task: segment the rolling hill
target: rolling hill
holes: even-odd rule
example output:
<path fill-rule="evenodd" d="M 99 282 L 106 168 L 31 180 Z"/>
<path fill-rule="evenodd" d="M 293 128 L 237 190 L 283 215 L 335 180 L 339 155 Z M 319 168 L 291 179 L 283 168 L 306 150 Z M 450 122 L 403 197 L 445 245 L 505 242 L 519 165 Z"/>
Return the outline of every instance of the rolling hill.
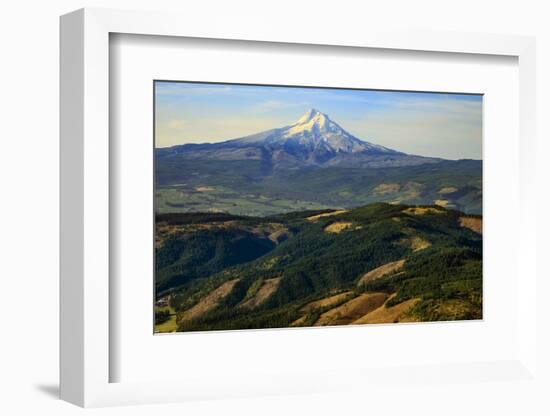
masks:
<path fill-rule="evenodd" d="M 226 213 L 184 213 L 158 214 L 156 224 L 156 302 L 167 303 L 176 311 L 177 331 L 221 330 L 277 327 L 472 319 L 480 319 L 482 315 L 482 250 L 481 217 L 435 205 L 413 206 L 398 204 L 375 203 L 350 209 L 303 211 L 277 214 L 265 217 L 238 216 Z"/>

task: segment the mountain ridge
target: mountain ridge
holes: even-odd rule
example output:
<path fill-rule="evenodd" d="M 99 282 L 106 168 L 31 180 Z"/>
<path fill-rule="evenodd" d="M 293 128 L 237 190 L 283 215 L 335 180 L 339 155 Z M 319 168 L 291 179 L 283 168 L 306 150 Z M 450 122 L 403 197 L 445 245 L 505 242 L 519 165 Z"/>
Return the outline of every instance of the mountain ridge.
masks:
<path fill-rule="evenodd" d="M 156 208 L 158 212 L 191 212 L 204 211 L 261 216 L 303 209 L 350 208 L 374 202 L 421 204 L 435 204 L 472 213 L 481 213 L 482 193 L 482 162 L 478 160 L 450 160 L 411 155 L 358 139 L 318 110 L 311 109 L 292 125 L 218 143 L 188 144 L 155 150 L 155 178 L 157 197 Z"/>
<path fill-rule="evenodd" d="M 359 139 L 349 133 L 338 124 L 331 120 L 329 116 L 315 109 L 310 109 L 301 117 L 295 123 L 285 127 L 277 129 L 267 130 L 278 134 L 260 138 L 260 136 L 263 132 L 239 139 L 230 140 L 231 143 L 247 143 L 263 141 L 269 144 L 275 144 L 278 142 L 284 142 L 293 141 L 310 147 L 323 146 L 328 149 L 336 152 L 353 153 L 369 150 L 384 153 L 403 153 Z"/>
<path fill-rule="evenodd" d="M 310 109 L 294 123 L 284 127 L 272 129 L 239 138 L 232 139 L 217 143 L 187 144 L 157 149 L 157 154 L 167 157 L 174 156 L 185 158 L 216 160 L 262 160 L 268 171 L 274 171 L 284 169 L 298 169 L 306 167 L 381 167 L 412 166 L 427 163 L 436 163 L 445 159 L 408 154 L 360 139 L 349 133 L 327 115 L 315 109 Z"/>

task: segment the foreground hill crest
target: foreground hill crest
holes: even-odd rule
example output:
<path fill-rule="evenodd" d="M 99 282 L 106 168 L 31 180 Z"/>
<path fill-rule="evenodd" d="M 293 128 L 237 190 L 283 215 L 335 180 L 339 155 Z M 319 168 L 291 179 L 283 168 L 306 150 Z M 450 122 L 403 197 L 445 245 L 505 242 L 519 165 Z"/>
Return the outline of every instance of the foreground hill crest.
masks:
<path fill-rule="evenodd" d="M 234 216 L 224 213 L 159 214 L 156 219 L 156 297 L 159 309 L 168 302 L 173 310 L 171 330 L 186 331 L 218 330 L 422 321 L 482 319 L 482 218 L 435 206 L 412 206 L 377 203 L 346 210 L 300 211 L 268 217 Z M 157 326 L 156 332 L 165 332 L 165 326 Z M 347 224 L 336 232 L 331 227 Z"/>

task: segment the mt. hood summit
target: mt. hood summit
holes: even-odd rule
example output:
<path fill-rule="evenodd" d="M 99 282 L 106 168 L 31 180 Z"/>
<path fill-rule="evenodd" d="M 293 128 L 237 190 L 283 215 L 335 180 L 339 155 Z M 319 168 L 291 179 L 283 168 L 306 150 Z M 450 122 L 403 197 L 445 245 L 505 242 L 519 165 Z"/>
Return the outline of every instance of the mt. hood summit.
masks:
<path fill-rule="evenodd" d="M 281 143 L 287 146 L 301 146 L 313 150 L 337 153 L 339 152 L 350 153 L 362 152 L 367 151 L 385 153 L 399 153 L 390 149 L 363 141 L 353 136 L 332 120 L 326 115 L 313 108 L 306 113 L 295 123 L 289 126 L 283 128 L 271 130 L 232 141 L 239 143 L 248 143 L 262 141 L 270 145 L 276 146 Z"/>

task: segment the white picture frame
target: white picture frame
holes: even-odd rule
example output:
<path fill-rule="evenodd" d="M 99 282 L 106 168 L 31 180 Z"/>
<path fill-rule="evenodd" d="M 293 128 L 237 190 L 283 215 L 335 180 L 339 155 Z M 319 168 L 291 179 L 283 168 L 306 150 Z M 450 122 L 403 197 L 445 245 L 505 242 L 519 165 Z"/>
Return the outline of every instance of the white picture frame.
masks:
<path fill-rule="evenodd" d="M 337 370 L 324 380 L 307 375 L 282 373 L 260 382 L 223 378 L 217 384 L 207 379 L 183 379 L 177 382 L 111 383 L 109 367 L 116 358 L 110 349 L 110 312 L 109 279 L 111 263 L 109 250 L 110 226 L 110 172 L 112 168 L 109 150 L 109 35 L 115 33 L 162 36 L 274 42 L 285 44 L 330 45 L 337 47 L 375 48 L 461 54 L 505 55 L 518 58 L 519 66 L 520 212 L 526 214 L 536 195 L 532 188 L 535 165 L 534 143 L 535 139 L 535 40 L 529 37 L 479 34 L 378 31 L 354 28 L 331 35 L 321 28 L 279 30 L 277 24 L 239 25 L 238 32 L 229 21 L 209 28 L 189 15 L 97 9 L 83 9 L 61 17 L 61 342 L 61 398 L 82 407 L 181 401 L 203 398 L 255 396 L 265 394 L 310 393 L 347 389 L 350 385 L 336 381 L 343 375 L 357 381 L 357 372 L 345 369 Z M 536 339 L 536 303 L 533 298 L 536 286 L 535 250 L 530 250 L 529 245 L 536 241 L 536 216 L 521 214 L 517 249 L 520 266 L 524 273 L 518 292 L 519 347 L 517 356 L 505 361 L 419 365 L 413 369 L 369 369 L 369 375 L 361 374 L 360 384 L 388 383 L 396 375 L 429 384 L 447 377 L 475 383 L 488 379 L 537 382 Z"/>

